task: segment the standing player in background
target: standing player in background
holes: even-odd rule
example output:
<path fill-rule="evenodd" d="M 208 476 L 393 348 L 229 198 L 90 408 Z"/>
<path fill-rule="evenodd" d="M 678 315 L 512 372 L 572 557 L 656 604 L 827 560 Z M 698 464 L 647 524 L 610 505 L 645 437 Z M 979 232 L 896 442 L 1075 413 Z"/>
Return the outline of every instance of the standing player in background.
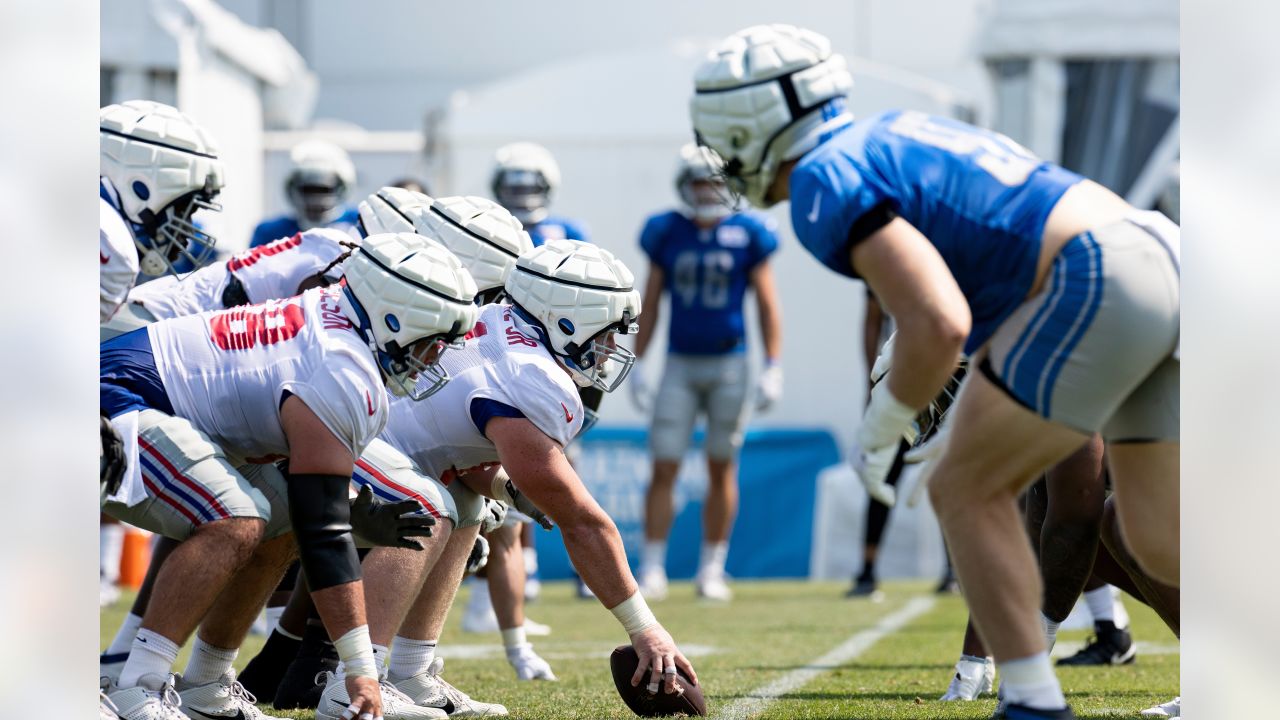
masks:
<path fill-rule="evenodd" d="M 698 414 L 707 414 L 705 451 L 708 465 L 708 488 L 703 517 L 703 539 L 696 585 L 699 596 L 726 602 L 733 596 L 724 575 L 729 541 L 738 503 L 737 459 L 751 402 L 743 306 L 748 287 L 755 290 L 765 357 L 753 400 L 757 410 L 766 410 L 780 399 L 782 391 L 781 344 L 781 311 L 768 258 L 777 248 L 776 221 L 758 212 L 733 212 L 725 203 L 726 193 L 718 163 L 703 149 L 691 143 L 681 148 L 675 186 L 684 207 L 650 216 L 643 229 L 639 243 L 651 263 L 643 301 L 652 310 L 642 319 L 636 345 L 637 362 L 631 385 L 633 401 L 643 411 L 654 405 L 649 444 L 655 461 L 646 498 L 645 541 L 640 575 L 641 589 L 647 598 L 659 600 L 667 595 L 666 549 L 674 514 L 673 499 L 675 481 Z M 651 398 L 640 363 L 651 341 L 664 291 L 671 297 L 668 353 L 657 395 Z"/>
<path fill-rule="evenodd" d="M 355 237 L 355 225 L 358 219 L 357 209 L 343 204 L 356 182 L 355 166 L 344 149 L 328 141 L 314 139 L 304 141 L 293 147 L 290 153 L 291 168 L 285 180 L 285 193 L 293 212 L 263 221 L 255 227 L 249 247 L 255 247 L 317 227 L 335 228 Z"/>
<path fill-rule="evenodd" d="M 1129 549 L 1153 578 L 1176 587 L 1179 577 L 1179 228 L 1159 213 L 1139 211 L 1102 186 L 1037 157 L 1002 135 L 957 121 L 909 111 L 888 111 L 854 122 L 845 104 L 853 79 L 826 37 L 789 25 L 754 26 L 727 38 L 699 67 L 691 107 L 696 135 L 724 158 L 730 186 L 763 208 L 790 199 L 792 223 L 801 243 L 826 266 L 845 276 L 864 279 L 899 325 L 893 370 L 874 390 L 856 437 L 855 468 L 867 488 L 882 486 L 903 433 L 951 377 L 962 349 L 974 362 L 952 411 L 951 429 L 929 478 L 929 490 L 979 632 L 998 662 L 1005 698 L 995 718 L 1066 720 L 1073 717 L 1051 665 L 1037 608 L 1042 589 L 1015 499 L 1030 480 L 1079 449 L 1097 432 L 1106 440 L 1118 520 Z"/>
<path fill-rule="evenodd" d="M 591 242 L 589 234 L 584 224 L 577 220 L 549 214 L 551 199 L 561 183 L 560 169 L 551 153 L 541 145 L 527 141 L 507 144 L 497 149 L 490 184 L 494 199 L 519 220 L 529 234 L 535 247 L 540 246 L 548 239 L 567 239 Z M 532 528 L 519 512 L 509 512 L 508 526 L 498 531 L 500 535 L 510 534 L 512 524 L 518 526 L 526 571 L 525 598 L 532 601 L 539 595 L 541 585 L 537 575 L 537 559 Z M 595 388 L 584 388 L 579 391 L 585 408 L 594 415 L 603 399 L 603 393 Z M 467 615 L 473 629 L 488 625 L 488 614 L 480 615 L 482 598 L 476 598 L 469 607 Z M 579 597 L 591 597 L 590 590 L 579 578 L 577 584 Z M 492 558 L 500 567 L 504 558 Z"/>

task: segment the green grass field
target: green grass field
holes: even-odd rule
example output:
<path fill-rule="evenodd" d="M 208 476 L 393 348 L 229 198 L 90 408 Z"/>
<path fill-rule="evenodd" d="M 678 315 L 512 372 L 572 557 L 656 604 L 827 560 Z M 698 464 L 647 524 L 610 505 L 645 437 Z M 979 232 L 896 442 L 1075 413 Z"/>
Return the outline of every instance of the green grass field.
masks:
<path fill-rule="evenodd" d="M 923 583 L 887 583 L 883 602 L 844 599 L 840 583 L 738 582 L 735 602 L 726 606 L 699 603 L 688 583 L 672 585 L 671 599 L 655 605 L 655 612 L 690 655 L 702 682 L 712 717 L 772 682 L 812 663 L 857 633 L 870 629 L 916 597 L 931 597 Z M 463 634 L 458 628 L 467 590 L 461 591 L 440 646 L 446 661 L 445 677 L 475 698 L 506 704 L 513 718 L 539 719 L 564 718 L 596 719 L 633 717 L 614 692 L 606 656 L 626 638 L 613 618 L 596 603 L 573 599 L 569 584 L 550 583 L 537 603 L 529 605 L 529 616 L 554 628 L 551 637 L 531 639 L 561 679 L 554 683 L 517 683 L 503 656 L 499 635 Z M 898 630 L 883 637 L 851 661 L 817 669 L 816 677 L 749 716 L 774 719 L 878 719 L 990 718 L 995 699 L 966 703 L 938 703 L 959 652 L 966 614 L 962 599 L 947 595 Z M 1135 665 L 1093 669 L 1062 668 L 1058 675 L 1079 718 L 1129 718 L 1178 694 L 1179 660 L 1175 638 L 1147 608 L 1126 597 L 1140 651 Z M 102 647 L 106 646 L 127 609 L 131 595 L 102 613 Z M 256 653 L 263 639 L 250 636 L 237 662 L 238 668 Z M 1063 632 L 1060 645 L 1084 641 L 1085 632 Z M 278 714 L 311 720 L 311 712 Z M 185 666 L 186 648 L 177 667 Z"/>

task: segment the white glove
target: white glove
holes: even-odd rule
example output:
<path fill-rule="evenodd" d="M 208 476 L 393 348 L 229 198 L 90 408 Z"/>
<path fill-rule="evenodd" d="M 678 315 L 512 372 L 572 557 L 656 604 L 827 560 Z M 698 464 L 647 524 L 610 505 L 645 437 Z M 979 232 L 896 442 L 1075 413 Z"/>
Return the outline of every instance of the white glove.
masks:
<path fill-rule="evenodd" d="M 895 489 L 885 481 L 891 467 L 904 431 L 910 426 L 916 415 L 916 411 L 895 398 L 890 391 L 888 382 L 881 382 L 872 388 L 871 399 L 854 441 L 851 464 L 871 496 L 886 505 L 893 506 L 896 499 Z"/>
<path fill-rule="evenodd" d="M 504 502 L 485 497 L 483 497 L 485 504 L 485 509 L 481 524 L 480 535 L 487 535 L 503 525 L 507 516 L 508 506 Z"/>
<path fill-rule="evenodd" d="M 519 680 L 541 680 L 556 681 L 557 679 L 549 664 L 534 651 L 531 643 L 525 643 L 506 648 L 506 654 L 509 662 L 515 671 Z"/>
<path fill-rule="evenodd" d="M 760 412 L 766 411 L 781 399 L 783 390 L 783 373 L 781 365 L 775 361 L 767 361 L 760 375 L 757 384 L 757 393 L 756 410 Z"/>
<path fill-rule="evenodd" d="M 933 436 L 923 444 L 908 451 L 904 456 L 904 462 L 908 464 L 921 464 L 916 484 L 911 495 L 908 500 L 908 507 L 915 507 L 924 496 L 925 490 L 949 439 L 949 414 L 943 416 L 943 420 Z"/>
<path fill-rule="evenodd" d="M 870 380 L 872 384 L 878 383 L 883 376 L 890 370 L 892 363 L 892 353 L 896 335 L 896 330 L 886 341 L 881 348 L 879 353 L 876 358 L 870 372 Z"/>
<path fill-rule="evenodd" d="M 628 376 L 632 379 L 628 382 L 633 403 L 641 412 L 647 413 L 651 406 L 651 390 L 644 372 L 642 359 L 638 358 L 634 362 Z"/>

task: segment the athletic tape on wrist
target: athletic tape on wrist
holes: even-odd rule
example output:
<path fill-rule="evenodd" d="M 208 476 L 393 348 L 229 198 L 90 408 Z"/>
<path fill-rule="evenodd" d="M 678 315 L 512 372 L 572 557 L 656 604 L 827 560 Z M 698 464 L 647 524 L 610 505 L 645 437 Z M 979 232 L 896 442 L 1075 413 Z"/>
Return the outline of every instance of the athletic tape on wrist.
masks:
<path fill-rule="evenodd" d="M 336 640 L 333 644 L 348 676 L 354 676 L 365 677 L 377 680 L 379 676 L 367 625 L 362 625 L 352 629 Z"/>
<path fill-rule="evenodd" d="M 659 623 L 638 590 L 632 596 L 610 610 L 622 625 L 629 635 L 633 636 Z"/>
<path fill-rule="evenodd" d="M 872 388 L 870 401 L 859 428 L 857 436 L 860 445 L 865 449 L 877 448 L 892 444 L 896 444 L 915 419 L 918 411 L 901 402 L 892 394 L 887 381 L 882 381 Z"/>
<path fill-rule="evenodd" d="M 507 472 L 503 468 L 499 468 L 495 473 L 491 485 L 491 497 L 496 500 L 506 503 L 509 507 L 514 507 L 514 501 L 507 489 L 506 485 L 510 478 Z"/>

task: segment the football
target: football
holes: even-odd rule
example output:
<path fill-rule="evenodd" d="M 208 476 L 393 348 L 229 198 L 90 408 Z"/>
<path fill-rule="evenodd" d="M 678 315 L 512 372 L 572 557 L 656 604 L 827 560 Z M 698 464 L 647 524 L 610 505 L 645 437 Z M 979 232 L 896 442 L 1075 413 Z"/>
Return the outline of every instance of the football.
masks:
<path fill-rule="evenodd" d="M 610 666 L 617 691 L 626 704 L 639 717 L 687 716 L 706 716 L 706 705 L 701 687 L 693 684 L 682 671 L 677 670 L 677 694 L 661 693 L 653 694 L 648 691 L 651 671 L 647 672 L 638 686 L 632 686 L 631 681 L 639 661 L 637 653 L 631 645 L 624 645 L 616 648 L 611 654 Z"/>

